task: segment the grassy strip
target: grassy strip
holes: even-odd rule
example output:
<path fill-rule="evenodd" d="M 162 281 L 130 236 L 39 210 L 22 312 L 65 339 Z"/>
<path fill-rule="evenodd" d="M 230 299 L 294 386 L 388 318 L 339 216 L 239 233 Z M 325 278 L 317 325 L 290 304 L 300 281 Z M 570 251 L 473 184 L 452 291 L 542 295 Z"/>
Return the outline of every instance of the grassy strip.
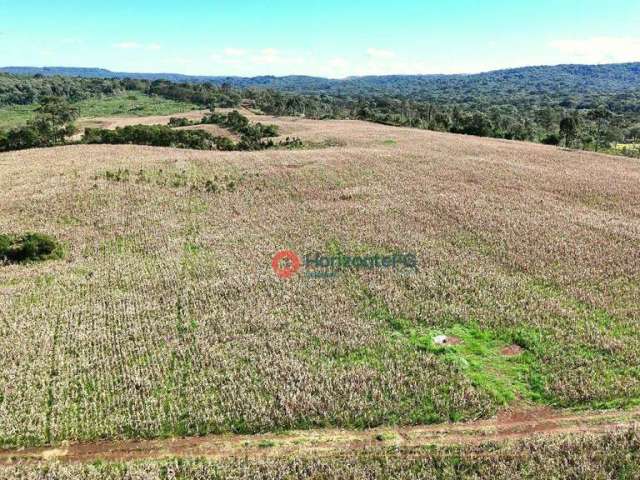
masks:
<path fill-rule="evenodd" d="M 79 109 L 80 117 L 85 118 L 108 117 L 120 116 L 129 117 L 162 116 L 188 112 L 200 108 L 194 104 L 170 100 L 160 97 L 146 95 L 140 92 L 128 92 L 128 94 L 108 97 L 88 99 L 72 104 Z M 34 118 L 37 105 L 18 105 L 0 108 L 0 129 L 6 129 L 26 125 L 28 121 Z"/>
<path fill-rule="evenodd" d="M 488 330 L 484 330 L 473 324 L 458 324 L 446 329 L 429 328 L 415 323 L 408 319 L 393 313 L 385 303 L 374 295 L 370 290 L 364 288 L 361 293 L 365 314 L 372 320 L 385 322 L 390 329 L 390 335 L 407 347 L 438 356 L 443 361 L 453 366 L 467 377 L 475 387 L 484 391 L 499 405 L 506 405 L 517 400 L 526 400 L 536 402 L 544 400 L 544 380 L 537 359 L 530 351 L 524 350 L 521 354 L 514 356 L 506 356 L 502 351 L 512 344 L 504 338 L 510 337 L 520 348 L 531 348 L 535 340 L 535 334 L 530 331 L 528 336 L 521 332 L 520 337 Z M 456 338 L 460 343 L 441 345 L 436 344 L 434 339 L 441 335 Z"/>

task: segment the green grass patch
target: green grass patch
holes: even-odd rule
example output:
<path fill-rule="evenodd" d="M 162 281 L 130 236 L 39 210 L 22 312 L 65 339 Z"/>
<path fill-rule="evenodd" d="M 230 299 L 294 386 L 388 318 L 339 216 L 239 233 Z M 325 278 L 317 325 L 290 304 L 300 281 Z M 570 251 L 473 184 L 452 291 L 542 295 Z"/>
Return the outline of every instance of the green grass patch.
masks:
<path fill-rule="evenodd" d="M 121 116 L 137 116 L 137 117 L 170 115 L 189 112 L 201 108 L 194 104 L 180 102 L 159 97 L 146 95 L 140 92 L 129 92 L 122 95 L 88 99 L 72 104 L 78 108 L 81 118 L 87 118 Z M 8 129 L 26 125 L 28 121 L 35 117 L 35 111 L 38 107 L 37 103 L 29 105 L 17 105 L 0 108 L 0 129 Z"/>
<path fill-rule="evenodd" d="M 457 325 L 446 331 L 433 330 L 426 332 L 413 330 L 408 333 L 409 341 L 418 348 L 440 356 L 445 361 L 455 366 L 465 374 L 475 386 L 484 390 L 499 404 L 506 405 L 516 400 L 526 400 L 537 401 L 541 399 L 539 388 L 540 380 L 536 372 L 536 363 L 534 357 L 526 351 L 516 356 L 508 356 L 502 353 L 508 345 L 492 332 L 473 326 Z M 442 345 L 437 345 L 433 339 L 439 335 L 458 338 L 461 343 Z"/>
<path fill-rule="evenodd" d="M 14 106 L 0 108 L 0 129 L 9 129 L 27 124 L 28 120 L 32 119 L 35 115 L 36 105 L 16 105 Z"/>
<path fill-rule="evenodd" d="M 74 105 L 79 108 L 81 117 L 86 118 L 117 116 L 138 116 L 142 117 L 147 116 L 168 115 L 188 112 L 199 108 L 196 104 L 175 101 L 155 96 L 146 95 L 140 92 L 127 92 L 127 94 L 97 99 L 91 99 L 80 101 Z"/>
<path fill-rule="evenodd" d="M 379 433 L 374 437 L 376 441 L 381 442 L 388 442 L 395 441 L 397 438 L 394 432 L 383 432 Z"/>
<path fill-rule="evenodd" d="M 22 235 L 0 235 L 0 264 L 5 263 L 14 264 L 31 263 L 63 258 L 64 253 L 62 246 L 57 240 L 50 236 L 37 233 L 29 233 Z"/>
<path fill-rule="evenodd" d="M 272 448 L 276 446 L 276 444 L 274 441 L 270 440 L 262 440 L 257 444 L 259 448 Z"/>
<path fill-rule="evenodd" d="M 472 324 L 457 324 L 445 329 L 429 328 L 391 311 L 385 303 L 365 288 L 361 297 L 364 302 L 365 312 L 372 320 L 383 322 L 389 327 L 392 338 L 412 348 L 437 356 L 463 373 L 475 387 L 484 391 L 499 405 L 506 405 L 517 400 L 541 401 L 545 398 L 543 394 L 544 382 L 536 356 L 529 349 L 539 348 L 540 337 L 534 332 L 526 329 L 520 329 L 516 332 L 496 332 L 478 327 Z M 458 343 L 441 345 L 436 344 L 434 339 L 441 335 L 457 338 Z M 509 356 L 502 352 L 513 343 L 524 349 L 519 355 Z"/>

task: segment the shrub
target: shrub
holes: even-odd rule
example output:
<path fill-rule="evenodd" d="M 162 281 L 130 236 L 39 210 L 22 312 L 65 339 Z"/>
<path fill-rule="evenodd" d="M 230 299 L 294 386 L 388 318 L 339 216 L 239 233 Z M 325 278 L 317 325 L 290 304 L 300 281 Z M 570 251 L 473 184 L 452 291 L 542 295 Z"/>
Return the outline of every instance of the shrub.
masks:
<path fill-rule="evenodd" d="M 180 117 L 171 117 L 169 121 L 169 126 L 173 128 L 180 127 L 184 127 L 193 125 L 193 122 L 192 122 L 186 118 Z"/>
<path fill-rule="evenodd" d="M 134 144 L 141 145 L 209 150 L 217 149 L 218 141 L 222 144 L 223 149 L 228 149 L 228 142 L 219 140 L 224 137 L 215 137 L 207 132 L 199 130 L 174 130 L 168 126 L 150 125 L 135 125 L 113 130 L 99 129 L 87 129 L 83 138 L 84 143 L 97 144 Z"/>
<path fill-rule="evenodd" d="M 135 125 L 111 130 L 95 128 L 86 129 L 83 139 L 84 144 L 131 144 L 204 150 L 220 150 L 224 151 L 243 150 L 261 150 L 277 146 L 290 147 L 289 139 L 286 143 L 276 145 L 273 140 L 261 140 L 266 136 L 278 135 L 276 126 L 256 124 L 255 126 L 249 125 L 246 129 L 248 133 L 242 135 L 241 141 L 237 144 L 227 137 L 219 136 L 214 136 L 210 133 L 202 130 L 175 130 L 168 126 L 150 125 Z"/>
<path fill-rule="evenodd" d="M 20 236 L 10 235 L 0 235 L 0 261 L 7 263 L 21 263 L 36 262 L 62 258 L 63 252 L 61 245 L 51 236 L 35 233 L 28 233 Z"/>
<path fill-rule="evenodd" d="M 83 139 L 83 143 L 94 144 L 130 144 L 184 148 L 203 150 L 220 150 L 224 151 L 243 150 L 262 150 L 279 146 L 289 148 L 299 148 L 303 143 L 298 139 L 289 139 L 277 144 L 269 138 L 279 136 L 277 125 L 251 124 L 248 119 L 236 111 L 226 115 L 213 113 L 203 118 L 201 124 L 216 124 L 235 132 L 241 134 L 241 140 L 237 144 L 227 137 L 219 136 L 214 136 L 210 133 L 202 130 L 176 130 L 171 127 L 194 125 L 188 119 L 175 117 L 170 119 L 170 126 L 150 125 L 134 125 L 112 130 L 93 128 L 86 129 Z"/>
<path fill-rule="evenodd" d="M 548 135 L 541 140 L 541 144 L 542 143 L 546 145 L 552 145 L 557 146 L 560 144 L 561 140 L 560 136 L 557 134 L 553 133 Z"/>
<path fill-rule="evenodd" d="M 300 138 L 296 137 L 287 137 L 285 140 L 278 143 L 278 146 L 283 148 L 292 149 L 300 149 L 305 147 L 304 143 Z"/>
<path fill-rule="evenodd" d="M 248 118 L 234 110 L 227 115 L 213 113 L 203 118 L 201 123 L 206 124 L 216 124 L 233 132 L 240 134 L 243 138 L 243 143 L 255 146 L 258 141 L 264 138 L 279 136 L 279 130 L 277 126 L 272 124 L 266 125 L 259 123 L 251 124 Z"/>

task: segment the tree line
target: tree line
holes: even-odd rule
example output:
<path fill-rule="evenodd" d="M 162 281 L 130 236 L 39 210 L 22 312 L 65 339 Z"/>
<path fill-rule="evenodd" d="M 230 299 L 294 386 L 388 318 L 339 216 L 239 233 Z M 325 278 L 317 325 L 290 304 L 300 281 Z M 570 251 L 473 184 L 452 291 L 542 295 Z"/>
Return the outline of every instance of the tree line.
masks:
<path fill-rule="evenodd" d="M 137 91 L 169 99 L 197 104 L 205 108 L 236 108 L 242 105 L 264 113 L 279 116 L 290 115 L 316 119 L 357 119 L 398 126 L 403 126 L 455 133 L 527 141 L 600 151 L 609 150 L 612 143 L 637 144 L 640 140 L 640 86 L 632 80 L 639 77 L 633 65 L 616 67 L 615 71 L 576 67 L 578 72 L 553 70 L 555 77 L 549 77 L 549 69 L 531 68 L 465 77 L 374 77 L 350 81 L 342 91 L 325 83 L 299 79 L 288 79 L 287 88 L 296 89 L 295 81 L 307 86 L 303 94 L 255 87 L 237 88 L 230 83 L 176 83 L 164 80 L 120 79 L 101 79 L 0 75 L 0 105 L 38 103 L 47 108 L 53 97 L 72 103 L 88 97 L 116 95 L 128 91 Z M 59 144 L 66 133 L 62 131 L 59 117 L 38 115 L 27 127 L 0 134 L 0 150 Z M 639 149 L 629 149 L 629 154 L 640 155 Z M 213 116 L 208 121 L 221 121 Z"/>
<path fill-rule="evenodd" d="M 277 126 L 250 122 L 248 118 L 236 111 L 225 114 L 216 113 L 213 109 L 210 114 L 204 116 L 200 122 L 192 122 L 183 118 L 172 118 L 168 126 L 160 125 L 133 125 L 113 130 L 97 128 L 89 128 L 85 130 L 81 142 L 89 144 L 131 144 L 205 150 L 239 151 L 258 150 L 273 148 L 299 148 L 304 145 L 298 138 L 289 138 L 279 141 L 273 139 L 279 135 Z M 25 126 L 15 128 L 5 132 L 0 131 L 0 151 L 9 151 L 56 146 L 67 144 L 67 139 L 78 131 L 73 122 L 78 118 L 78 109 L 61 97 L 44 97 L 36 111 L 36 117 Z M 240 141 L 235 142 L 229 137 L 213 135 L 203 130 L 183 129 L 174 128 L 198 124 L 217 124 L 240 135 Z"/>

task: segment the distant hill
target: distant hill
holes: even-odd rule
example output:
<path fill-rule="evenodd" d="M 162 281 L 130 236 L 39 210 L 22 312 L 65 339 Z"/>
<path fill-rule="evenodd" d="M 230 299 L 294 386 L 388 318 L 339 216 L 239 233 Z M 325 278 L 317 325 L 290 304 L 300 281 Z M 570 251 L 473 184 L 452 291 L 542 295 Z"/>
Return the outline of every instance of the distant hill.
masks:
<path fill-rule="evenodd" d="M 434 101 L 445 99 L 465 103 L 465 97 L 472 94 L 476 100 L 482 94 L 493 97 L 520 95 L 535 96 L 552 92 L 556 95 L 567 95 L 612 94 L 638 90 L 640 86 L 640 63 L 624 64 L 536 66 L 494 71 L 477 74 L 437 75 L 396 75 L 353 77 L 342 79 L 331 79 L 307 76 L 261 76 L 248 78 L 227 76 L 194 76 L 171 73 L 126 73 L 94 68 L 48 67 L 10 67 L 0 68 L 0 73 L 24 75 L 62 76 L 92 78 L 128 78 L 150 80 L 168 80 L 172 82 L 226 84 L 241 88 L 252 87 L 271 88 L 277 90 L 304 93 L 326 93 L 336 95 L 346 95 L 379 93 L 399 95 Z"/>

